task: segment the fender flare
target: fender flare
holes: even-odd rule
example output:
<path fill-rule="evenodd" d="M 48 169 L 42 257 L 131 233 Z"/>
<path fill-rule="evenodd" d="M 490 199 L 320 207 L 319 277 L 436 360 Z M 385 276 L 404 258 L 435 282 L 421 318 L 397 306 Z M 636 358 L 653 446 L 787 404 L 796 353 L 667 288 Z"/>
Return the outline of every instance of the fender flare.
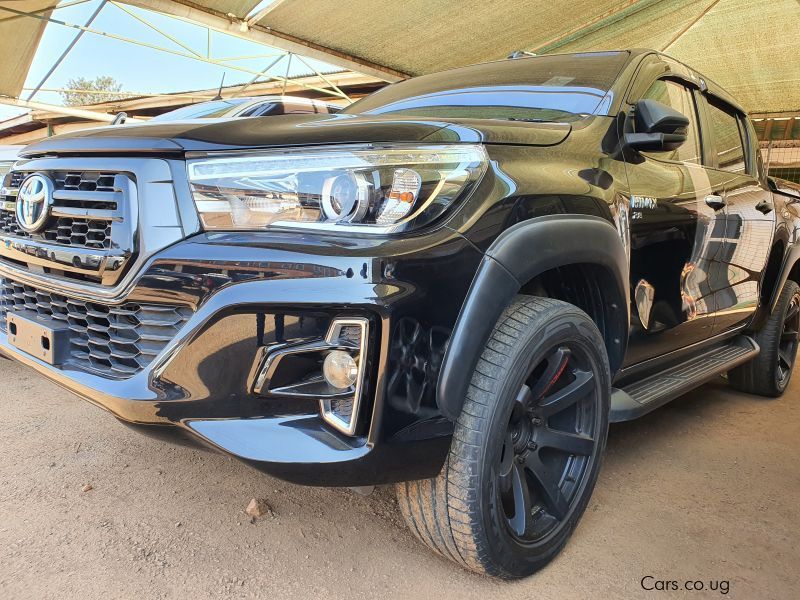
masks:
<path fill-rule="evenodd" d="M 800 261 L 800 244 L 795 243 L 788 246 L 785 255 L 779 276 L 771 293 L 768 305 L 768 310 L 765 316 L 773 313 L 778 303 L 782 291 L 793 269 Z"/>
<path fill-rule="evenodd" d="M 482 259 L 459 314 L 444 356 L 437 383 L 437 404 L 443 415 L 454 422 L 459 417 L 470 382 L 471 375 L 498 319 L 524 284 L 546 271 L 572 264 L 596 264 L 614 274 L 618 300 L 623 305 L 614 307 L 613 340 L 607 340 L 612 373 L 622 367 L 630 318 L 628 254 L 617 230 L 608 220 L 594 216 L 561 214 L 541 217 L 519 223 L 504 231 L 492 244 Z"/>

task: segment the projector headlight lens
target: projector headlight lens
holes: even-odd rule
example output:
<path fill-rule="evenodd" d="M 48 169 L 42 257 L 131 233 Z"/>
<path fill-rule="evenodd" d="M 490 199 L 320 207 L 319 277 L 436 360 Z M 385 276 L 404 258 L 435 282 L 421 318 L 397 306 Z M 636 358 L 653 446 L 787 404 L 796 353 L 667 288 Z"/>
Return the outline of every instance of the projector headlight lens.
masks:
<path fill-rule="evenodd" d="M 486 170 L 487 161 L 484 149 L 479 145 L 403 146 L 398 145 L 384 148 L 332 147 L 209 156 L 188 161 L 188 170 L 192 193 L 203 225 L 208 230 L 257 230 L 269 227 L 309 227 L 339 230 L 350 226 L 368 232 L 396 232 L 426 225 L 436 219 L 452 204 L 471 190 Z"/>

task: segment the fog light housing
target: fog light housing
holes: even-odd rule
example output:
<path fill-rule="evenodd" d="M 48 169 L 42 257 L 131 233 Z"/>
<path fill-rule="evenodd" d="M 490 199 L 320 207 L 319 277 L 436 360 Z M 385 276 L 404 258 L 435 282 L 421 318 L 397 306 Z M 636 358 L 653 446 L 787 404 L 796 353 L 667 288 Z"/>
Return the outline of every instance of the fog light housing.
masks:
<path fill-rule="evenodd" d="M 346 435 L 353 435 L 357 428 L 359 411 L 365 374 L 365 368 L 367 345 L 368 321 L 363 318 L 347 318 L 333 320 L 325 339 L 326 343 L 337 348 L 327 355 L 323 364 L 323 376 L 328 384 L 340 393 L 330 397 L 320 399 L 320 408 L 322 419 Z"/>
<path fill-rule="evenodd" d="M 358 366 L 356 361 L 348 352 L 341 350 L 334 350 L 326 356 L 323 365 L 323 374 L 327 383 L 333 387 L 341 390 L 348 389 L 356 383 L 358 374 Z"/>
<path fill-rule="evenodd" d="M 268 397 L 319 399 L 320 415 L 324 421 L 342 433 L 353 436 L 357 430 L 362 391 L 366 378 L 369 319 L 358 317 L 341 317 L 333 319 L 324 338 L 306 342 L 264 348 L 262 357 L 254 365 L 255 370 L 251 375 L 253 393 L 258 396 Z"/>

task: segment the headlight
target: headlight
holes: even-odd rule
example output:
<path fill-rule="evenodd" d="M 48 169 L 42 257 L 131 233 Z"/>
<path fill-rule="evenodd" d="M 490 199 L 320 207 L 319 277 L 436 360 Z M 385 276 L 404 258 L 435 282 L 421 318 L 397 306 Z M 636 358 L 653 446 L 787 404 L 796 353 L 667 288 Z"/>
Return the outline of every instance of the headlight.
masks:
<path fill-rule="evenodd" d="M 481 177 L 487 165 L 484 149 L 477 145 L 450 145 L 446 146 L 395 146 L 383 148 L 347 147 L 332 147 L 233 154 L 190 160 L 188 166 L 192 194 L 204 227 L 208 230 L 256 230 L 271 226 L 330 228 L 336 230 L 352 227 L 365 231 L 394 232 L 425 225 L 438 217 L 455 201 L 467 193 Z"/>

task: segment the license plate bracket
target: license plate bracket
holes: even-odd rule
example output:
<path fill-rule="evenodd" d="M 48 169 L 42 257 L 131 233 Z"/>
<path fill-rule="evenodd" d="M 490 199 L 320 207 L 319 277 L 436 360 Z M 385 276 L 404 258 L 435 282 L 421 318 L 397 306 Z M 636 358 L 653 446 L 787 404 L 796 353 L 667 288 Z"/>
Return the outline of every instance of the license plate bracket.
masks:
<path fill-rule="evenodd" d="M 52 365 L 59 365 L 64 363 L 69 356 L 70 336 L 70 330 L 68 324 L 48 317 L 38 315 L 30 311 L 22 311 L 18 312 L 8 312 L 6 320 L 8 343 L 21 351 Z"/>

